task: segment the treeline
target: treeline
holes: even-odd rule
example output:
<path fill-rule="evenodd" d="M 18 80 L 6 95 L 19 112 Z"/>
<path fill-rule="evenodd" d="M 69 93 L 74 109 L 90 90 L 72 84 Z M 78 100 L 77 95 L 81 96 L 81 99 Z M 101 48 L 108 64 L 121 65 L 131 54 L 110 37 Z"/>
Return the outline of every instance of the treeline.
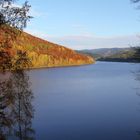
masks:
<path fill-rule="evenodd" d="M 98 57 L 98 61 L 105 61 L 120 62 L 129 62 L 140 63 L 140 47 L 133 47 L 135 48 L 128 50 L 130 51 L 122 51 L 119 53 L 105 57 L 104 56 L 99 58 Z"/>

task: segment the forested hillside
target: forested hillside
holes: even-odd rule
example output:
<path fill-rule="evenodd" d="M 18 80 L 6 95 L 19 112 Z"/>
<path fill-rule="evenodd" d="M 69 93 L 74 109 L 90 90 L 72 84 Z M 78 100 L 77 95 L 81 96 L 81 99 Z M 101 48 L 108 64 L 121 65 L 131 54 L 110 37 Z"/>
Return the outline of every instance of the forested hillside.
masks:
<path fill-rule="evenodd" d="M 84 54 L 87 54 L 91 56 L 94 56 L 97 61 L 107 61 L 122 62 L 140 62 L 140 47 L 131 47 L 127 48 L 104 48 L 98 49 L 88 50 L 84 50 L 78 51 Z"/>
<path fill-rule="evenodd" d="M 32 67 L 38 68 L 39 67 L 50 67 L 65 66 L 78 65 L 89 64 L 94 63 L 94 59 L 91 57 L 90 56 L 78 53 L 73 50 L 67 48 L 63 46 L 52 43 L 36 37 L 24 32 L 23 32 L 18 35 L 16 39 L 17 40 L 12 41 L 9 37 L 9 43 L 12 43 L 12 48 L 8 48 L 10 49 L 6 51 L 8 51 L 14 56 L 12 57 L 16 57 L 16 53 L 18 49 L 19 52 L 19 50 L 23 52 L 27 52 L 27 54 L 32 63 Z M 5 38 L 14 31 L 17 30 L 12 28 L 7 26 L 7 27 L 0 28 L 0 41 L 1 43 L 4 42 Z"/>

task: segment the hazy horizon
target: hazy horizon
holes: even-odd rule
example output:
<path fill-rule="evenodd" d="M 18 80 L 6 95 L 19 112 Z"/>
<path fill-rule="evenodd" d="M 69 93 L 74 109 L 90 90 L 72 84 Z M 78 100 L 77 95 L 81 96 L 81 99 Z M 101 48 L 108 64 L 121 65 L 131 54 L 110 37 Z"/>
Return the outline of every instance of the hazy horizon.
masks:
<path fill-rule="evenodd" d="M 31 14 L 34 18 L 30 21 L 25 31 L 31 34 L 49 41 L 71 48 L 75 50 L 87 49 L 108 48 L 112 48 L 117 47 L 121 48 L 126 47 L 139 45 L 140 40 L 139 38 L 140 30 L 139 25 L 140 27 L 140 11 L 136 9 L 136 5 L 131 3 L 130 0 L 126 0 L 122 1 L 120 0 L 116 1 L 112 0 L 101 0 L 103 1 L 95 0 L 73 0 L 69 1 L 61 0 L 58 1 L 54 0 L 35 0 L 37 1 L 30 0 L 28 4 L 31 4 Z M 20 0 L 17 4 L 21 4 L 24 0 Z"/>

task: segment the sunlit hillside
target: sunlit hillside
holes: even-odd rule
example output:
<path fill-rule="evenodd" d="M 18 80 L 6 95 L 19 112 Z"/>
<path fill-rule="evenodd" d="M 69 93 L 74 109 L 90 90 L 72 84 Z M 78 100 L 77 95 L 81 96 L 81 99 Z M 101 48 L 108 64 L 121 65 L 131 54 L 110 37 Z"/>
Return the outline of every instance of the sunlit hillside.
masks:
<path fill-rule="evenodd" d="M 78 65 L 89 64 L 94 63 L 94 59 L 91 57 L 90 56 L 78 53 L 73 50 L 67 48 L 63 46 L 52 43 L 36 37 L 24 32 L 22 32 L 17 38 L 15 42 L 14 40 L 14 44 L 13 46 L 10 50 L 13 55 L 16 55 L 16 52 L 17 50 L 26 51 L 32 63 L 32 66 L 37 68 L 40 67 L 50 67 L 65 66 Z M 12 34 L 12 29 L 9 27 L 0 28 L 0 42 L 2 42 L 5 38 L 7 34 Z M 9 38 L 9 42 L 11 41 Z"/>

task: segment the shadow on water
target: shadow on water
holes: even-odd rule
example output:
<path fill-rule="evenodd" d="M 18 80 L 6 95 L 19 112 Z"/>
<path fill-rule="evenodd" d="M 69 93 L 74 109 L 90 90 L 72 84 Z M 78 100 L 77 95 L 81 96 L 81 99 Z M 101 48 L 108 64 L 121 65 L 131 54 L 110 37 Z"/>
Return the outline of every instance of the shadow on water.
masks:
<path fill-rule="evenodd" d="M 138 71 L 134 72 L 135 78 L 136 81 L 140 82 L 140 70 L 136 70 Z M 136 95 L 140 97 L 140 86 L 136 88 L 135 87 L 136 93 Z M 140 130 L 139 130 L 136 132 L 140 139 Z"/>
<path fill-rule="evenodd" d="M 34 116 L 34 109 L 32 103 L 33 98 L 33 94 L 30 88 L 29 75 L 28 77 L 27 73 L 22 70 L 21 70 L 14 72 L 10 73 L 10 75 L 5 80 L 1 80 L 0 83 L 0 140 L 7 140 L 12 139 L 17 140 L 15 139 L 24 140 L 31 140 L 35 139 L 35 132 L 33 128 L 32 127 L 32 120 Z"/>

